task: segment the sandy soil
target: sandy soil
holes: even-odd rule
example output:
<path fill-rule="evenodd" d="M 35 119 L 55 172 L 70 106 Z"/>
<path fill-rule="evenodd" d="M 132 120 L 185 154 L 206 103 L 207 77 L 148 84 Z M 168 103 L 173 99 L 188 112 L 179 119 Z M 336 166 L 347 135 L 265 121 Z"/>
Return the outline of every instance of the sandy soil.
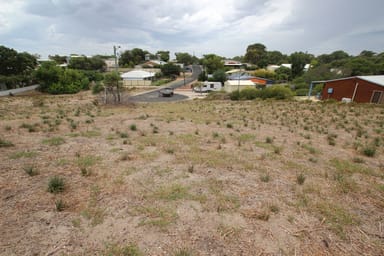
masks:
<path fill-rule="evenodd" d="M 384 255 L 384 110 L 383 106 L 331 104 L 307 102 L 262 101 L 244 102 L 194 100 L 172 103 L 132 104 L 121 106 L 103 106 L 89 92 L 70 96 L 55 96 L 37 95 L 0 98 L 0 255 L 141 255 L 232 255 Z M 63 191 L 49 192 L 53 177 L 63 178 L 64 184 Z M 375 151 L 370 158 L 368 150 Z"/>

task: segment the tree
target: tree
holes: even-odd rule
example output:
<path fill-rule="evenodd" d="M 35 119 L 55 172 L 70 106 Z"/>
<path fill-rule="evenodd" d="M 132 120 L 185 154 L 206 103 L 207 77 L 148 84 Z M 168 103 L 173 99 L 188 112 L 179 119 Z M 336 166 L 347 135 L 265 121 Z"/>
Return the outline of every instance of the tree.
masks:
<path fill-rule="evenodd" d="M 69 62 L 69 68 L 77 69 L 82 70 L 94 70 L 101 71 L 105 70 L 106 64 L 104 60 L 100 57 L 96 56 L 89 58 L 85 56 L 80 56 L 82 57 L 72 57 Z"/>
<path fill-rule="evenodd" d="M 170 54 L 169 56 L 170 52 L 168 51 L 157 51 L 156 55 L 159 55 L 160 56 L 160 60 L 165 61 L 163 62 L 168 62 L 170 58 Z"/>
<path fill-rule="evenodd" d="M 256 43 L 256 44 L 249 45 L 246 50 L 245 59 L 248 62 L 256 65 L 260 68 L 261 68 L 265 67 L 268 63 L 267 62 L 267 57 L 266 46 L 260 43 Z"/>
<path fill-rule="evenodd" d="M 175 76 L 179 76 L 180 72 L 180 67 L 172 63 L 167 63 L 161 66 L 161 71 L 164 76 L 168 77 Z"/>
<path fill-rule="evenodd" d="M 39 69 L 35 71 L 34 75 L 35 79 L 39 81 L 40 85 L 39 89 L 43 92 L 46 92 L 52 94 L 69 94 L 76 93 L 89 87 L 89 79 L 81 72 L 77 70 L 71 69 L 65 69 L 58 67 L 56 63 L 52 61 L 53 62 L 44 62 Z"/>
<path fill-rule="evenodd" d="M 213 80 L 216 81 L 220 81 L 222 84 L 223 85 L 227 79 L 227 75 L 225 71 L 221 69 L 217 70 L 213 73 Z"/>
<path fill-rule="evenodd" d="M 48 92 L 49 87 L 53 84 L 59 82 L 61 73 L 63 72 L 62 68 L 58 67 L 55 62 L 51 61 L 53 62 L 43 62 L 40 67 L 34 74 L 34 78 L 38 80 L 40 85 L 39 88 L 42 92 Z"/>
<path fill-rule="evenodd" d="M 279 67 L 279 68 L 275 70 L 276 75 L 276 79 L 278 80 L 289 81 L 292 79 L 292 72 L 290 68 L 282 66 Z"/>
<path fill-rule="evenodd" d="M 189 65 L 193 64 L 195 60 L 193 56 L 192 56 L 188 53 L 182 53 L 178 52 L 180 53 L 175 53 L 176 59 L 178 63 L 183 63 L 185 65 Z"/>
<path fill-rule="evenodd" d="M 51 56 L 50 54 L 48 57 L 49 59 L 56 62 L 58 64 L 62 64 L 67 63 L 67 61 L 68 57 L 66 56 L 61 56 L 56 54 L 56 55 Z"/>
<path fill-rule="evenodd" d="M 329 64 L 335 61 L 337 61 L 349 58 L 350 56 L 345 52 L 341 50 L 337 50 L 339 51 L 335 51 L 330 54 L 323 54 L 318 56 L 317 59 L 319 64 Z"/>
<path fill-rule="evenodd" d="M 208 74 L 211 74 L 217 70 L 222 69 L 224 69 L 224 65 L 223 58 L 217 55 L 213 54 L 206 54 L 208 55 L 204 55 L 204 57 L 202 60 L 202 64 L 206 67 Z"/>
<path fill-rule="evenodd" d="M 267 64 L 274 64 L 279 65 L 283 63 L 287 60 L 287 56 L 283 55 L 280 51 L 268 51 L 267 54 L 266 58 L 267 60 Z"/>
<path fill-rule="evenodd" d="M 145 51 L 139 48 L 135 48 L 131 50 L 127 50 L 122 53 L 119 58 L 119 65 L 129 67 L 133 67 L 145 61 L 145 55 L 150 53 L 147 51 Z"/>
<path fill-rule="evenodd" d="M 276 77 L 276 73 L 272 71 L 269 71 L 265 69 L 259 69 L 253 72 L 253 74 L 254 76 L 263 78 L 272 79 L 274 80 Z"/>
<path fill-rule="evenodd" d="M 292 77 L 294 78 L 299 76 L 303 74 L 305 65 L 310 63 L 313 58 L 314 58 L 313 55 L 307 53 L 299 52 L 295 52 L 290 55 L 289 59 L 292 65 Z"/>
<path fill-rule="evenodd" d="M 112 94 L 114 99 L 114 103 L 120 102 L 120 87 L 119 82 L 121 79 L 120 75 L 116 72 L 113 72 L 105 74 L 104 79 L 104 84 L 106 88 L 106 92 L 108 95 L 108 93 Z M 107 96 L 105 99 L 106 102 L 104 103 L 107 103 Z M 115 90 L 115 86 L 116 88 L 116 93 Z"/>
<path fill-rule="evenodd" d="M 5 83 L 7 86 L 7 88 L 13 88 L 17 85 L 23 85 L 31 83 L 31 75 L 33 71 L 37 64 L 36 57 L 28 53 L 24 52 L 19 53 L 13 49 L 4 46 L 0 46 L 0 83 Z"/>

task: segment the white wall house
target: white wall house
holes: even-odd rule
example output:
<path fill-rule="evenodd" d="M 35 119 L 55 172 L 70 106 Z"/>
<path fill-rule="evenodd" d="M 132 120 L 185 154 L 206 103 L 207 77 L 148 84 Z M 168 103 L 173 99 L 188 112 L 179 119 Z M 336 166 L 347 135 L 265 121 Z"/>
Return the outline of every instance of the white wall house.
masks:
<path fill-rule="evenodd" d="M 134 70 L 122 74 L 121 77 L 123 80 L 123 86 L 144 86 L 151 85 L 151 83 L 155 75 L 155 73 L 142 70 Z"/>

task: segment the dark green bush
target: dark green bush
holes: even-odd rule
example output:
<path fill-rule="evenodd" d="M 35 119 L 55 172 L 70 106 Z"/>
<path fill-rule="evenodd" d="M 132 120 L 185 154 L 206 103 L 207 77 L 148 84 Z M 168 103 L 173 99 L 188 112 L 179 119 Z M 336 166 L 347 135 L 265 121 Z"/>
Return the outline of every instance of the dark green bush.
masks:
<path fill-rule="evenodd" d="M 64 184 L 64 179 L 58 176 L 54 176 L 49 180 L 48 187 L 48 192 L 56 194 L 56 193 L 60 193 L 60 192 L 64 191 L 64 187 L 65 183 Z"/>
<path fill-rule="evenodd" d="M 308 95 L 308 91 L 310 90 L 303 88 L 299 89 L 298 88 L 295 92 L 297 96 L 306 96 Z"/>
<path fill-rule="evenodd" d="M 240 91 L 241 92 L 235 91 L 231 92 L 229 96 L 231 100 L 252 100 L 258 98 L 265 99 L 269 99 L 269 98 L 281 100 L 286 99 L 291 99 L 294 95 L 294 93 L 290 88 L 279 85 L 275 85 L 275 86 L 266 87 L 266 88 L 260 90 L 255 88 L 246 88 Z"/>
<path fill-rule="evenodd" d="M 260 97 L 263 99 L 271 98 L 278 99 L 289 99 L 293 97 L 294 95 L 290 88 L 278 85 L 274 85 L 276 86 L 271 86 L 264 89 L 260 92 Z"/>
<path fill-rule="evenodd" d="M 240 99 L 245 100 L 253 100 L 261 96 L 261 90 L 254 88 L 246 88 L 240 91 Z"/>
<path fill-rule="evenodd" d="M 92 88 L 92 92 L 93 94 L 97 94 L 104 90 L 104 85 L 100 82 L 96 82 L 94 86 Z"/>

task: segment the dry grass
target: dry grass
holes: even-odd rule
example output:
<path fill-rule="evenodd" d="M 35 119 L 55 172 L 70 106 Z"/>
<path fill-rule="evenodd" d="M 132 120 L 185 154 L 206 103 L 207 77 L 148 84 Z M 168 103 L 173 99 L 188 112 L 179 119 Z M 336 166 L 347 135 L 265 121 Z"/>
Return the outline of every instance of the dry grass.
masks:
<path fill-rule="evenodd" d="M 93 96 L 84 93 L 73 96 L 0 97 L 1 138 L 0 171 L 0 224 L 1 228 L 0 255 L 46 254 L 73 255 L 121 255 L 126 251 L 132 251 L 133 255 L 337 255 L 384 254 L 383 240 L 384 236 L 384 107 L 374 105 L 353 105 L 281 101 L 232 102 L 199 100 L 175 103 L 142 104 L 114 107 L 95 105 Z M 65 189 L 56 194 L 46 191 L 50 178 L 56 176 L 65 179 Z M 375 150 L 373 154 L 367 154 L 367 148 Z M 65 202 L 64 207 L 58 207 L 58 202 Z"/>

